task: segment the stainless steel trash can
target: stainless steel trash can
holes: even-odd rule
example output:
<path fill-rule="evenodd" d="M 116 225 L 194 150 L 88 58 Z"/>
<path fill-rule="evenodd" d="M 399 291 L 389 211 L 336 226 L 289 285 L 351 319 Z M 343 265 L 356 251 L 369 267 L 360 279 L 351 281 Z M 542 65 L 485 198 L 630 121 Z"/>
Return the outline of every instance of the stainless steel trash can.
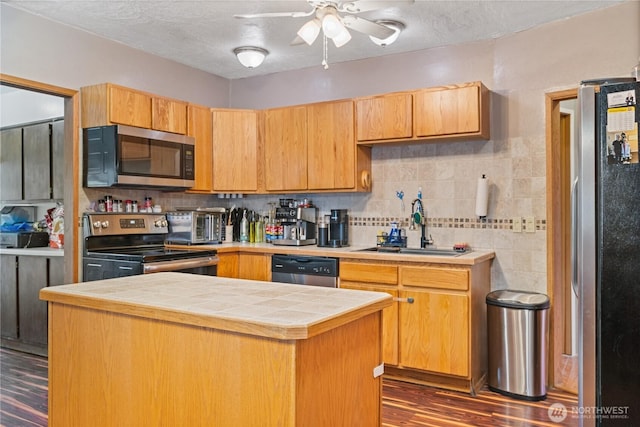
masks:
<path fill-rule="evenodd" d="M 489 361 L 488 378 L 489 389 L 505 395 L 520 399 L 535 401 L 546 399 L 547 358 L 548 338 L 548 320 L 549 298 L 543 294 L 512 290 L 500 290 L 489 293 L 486 297 L 488 333 L 488 357 Z"/>

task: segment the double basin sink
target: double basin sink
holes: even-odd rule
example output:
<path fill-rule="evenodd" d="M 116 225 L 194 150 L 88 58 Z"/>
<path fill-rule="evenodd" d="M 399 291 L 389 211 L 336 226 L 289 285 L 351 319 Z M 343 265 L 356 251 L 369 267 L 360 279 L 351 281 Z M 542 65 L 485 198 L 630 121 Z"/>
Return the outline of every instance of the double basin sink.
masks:
<path fill-rule="evenodd" d="M 424 248 L 389 247 L 379 246 L 356 250 L 358 252 L 375 252 L 387 254 L 393 254 L 393 253 L 405 255 L 417 255 L 437 256 L 456 257 L 472 251 L 458 251 L 450 249 Z"/>

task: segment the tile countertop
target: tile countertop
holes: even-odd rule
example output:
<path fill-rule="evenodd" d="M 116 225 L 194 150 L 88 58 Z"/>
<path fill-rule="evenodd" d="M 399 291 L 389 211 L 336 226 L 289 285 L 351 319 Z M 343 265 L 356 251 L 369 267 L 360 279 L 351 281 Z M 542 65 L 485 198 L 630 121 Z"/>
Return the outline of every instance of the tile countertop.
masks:
<path fill-rule="evenodd" d="M 55 257 L 64 257 L 64 249 L 59 249 L 47 247 L 21 248 L 12 248 L 0 247 L 0 255 L 38 256 Z"/>
<path fill-rule="evenodd" d="M 335 328 L 380 310 L 392 304 L 392 297 L 385 293 L 307 286 L 216 277 L 169 272 L 127 277 L 45 288 L 40 291 L 40 299 L 53 302 L 129 315 L 278 339 L 305 339 Z"/>
<path fill-rule="evenodd" d="M 351 246 L 339 248 L 319 247 L 315 245 L 299 246 L 285 246 L 262 243 L 251 244 L 247 243 L 234 242 L 214 245 L 167 245 L 176 248 L 203 249 L 214 249 L 221 253 L 244 252 L 293 255 L 324 256 L 346 259 L 353 259 L 377 261 L 396 261 L 422 263 L 437 263 L 453 265 L 473 265 L 482 263 L 495 257 L 495 253 L 491 251 L 474 250 L 455 256 L 403 254 L 361 251 L 369 246 Z"/>

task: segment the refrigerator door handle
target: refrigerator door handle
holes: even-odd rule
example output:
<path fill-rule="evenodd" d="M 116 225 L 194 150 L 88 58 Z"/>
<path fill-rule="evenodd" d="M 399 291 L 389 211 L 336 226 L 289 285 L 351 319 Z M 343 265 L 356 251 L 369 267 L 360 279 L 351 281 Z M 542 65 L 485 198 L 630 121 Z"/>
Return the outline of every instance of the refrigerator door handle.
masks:
<path fill-rule="evenodd" d="M 571 284 L 573 292 L 576 297 L 579 297 L 577 256 L 578 244 L 578 220 L 577 213 L 578 211 L 577 194 L 578 177 L 575 177 L 570 190 L 571 208 L 571 272 L 572 270 L 571 279 Z"/>

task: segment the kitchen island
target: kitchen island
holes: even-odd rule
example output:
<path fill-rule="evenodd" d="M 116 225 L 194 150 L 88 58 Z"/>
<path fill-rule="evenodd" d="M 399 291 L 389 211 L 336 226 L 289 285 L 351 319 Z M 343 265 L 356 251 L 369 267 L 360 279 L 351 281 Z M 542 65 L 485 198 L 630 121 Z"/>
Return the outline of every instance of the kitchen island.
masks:
<path fill-rule="evenodd" d="M 384 293 L 325 288 L 174 273 L 157 273 L 42 289 L 40 296 L 49 303 L 49 425 L 53 427 L 74 425 L 113 426 L 131 425 L 248 426 L 296 426 L 381 425 L 381 310 L 391 304 L 391 297 Z"/>

